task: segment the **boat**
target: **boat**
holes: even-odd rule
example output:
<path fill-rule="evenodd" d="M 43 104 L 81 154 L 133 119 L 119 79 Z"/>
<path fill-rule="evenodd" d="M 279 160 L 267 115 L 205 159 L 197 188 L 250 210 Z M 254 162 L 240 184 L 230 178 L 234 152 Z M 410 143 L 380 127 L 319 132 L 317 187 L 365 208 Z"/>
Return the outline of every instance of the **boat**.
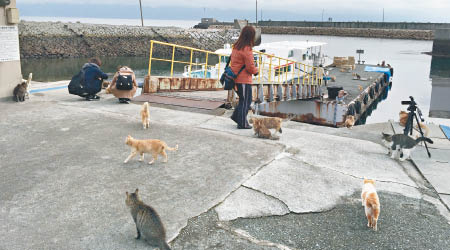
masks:
<path fill-rule="evenodd" d="M 258 69 L 260 70 L 258 78 L 261 81 L 283 82 L 302 77 L 313 72 L 313 67 L 319 67 L 323 65 L 327 65 L 329 60 L 327 56 L 323 53 L 323 46 L 327 44 L 322 42 L 302 41 L 282 41 L 278 42 L 264 43 L 253 48 L 255 65 L 263 65 Z M 230 44 L 225 44 L 223 48 L 216 50 L 215 53 L 220 55 L 218 64 L 212 65 L 208 65 L 205 70 L 205 65 L 186 65 L 184 69 L 183 77 L 200 78 L 219 78 L 219 74 L 223 72 L 232 50 Z"/>

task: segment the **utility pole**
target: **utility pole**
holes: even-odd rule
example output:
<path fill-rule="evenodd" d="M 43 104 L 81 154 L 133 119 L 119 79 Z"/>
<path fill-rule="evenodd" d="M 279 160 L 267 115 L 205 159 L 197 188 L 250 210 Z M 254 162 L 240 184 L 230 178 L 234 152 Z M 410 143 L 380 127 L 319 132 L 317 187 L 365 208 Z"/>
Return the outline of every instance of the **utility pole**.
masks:
<path fill-rule="evenodd" d="M 263 20 L 263 16 L 262 7 L 260 10 L 260 20 Z"/>
<path fill-rule="evenodd" d="M 142 5 L 141 0 L 139 0 L 140 6 L 141 21 L 142 27 L 144 26 L 143 18 Z"/>
<path fill-rule="evenodd" d="M 323 21 L 324 13 L 324 9 L 322 9 L 322 23 Z"/>
<path fill-rule="evenodd" d="M 256 1 L 256 27 L 258 24 L 258 13 L 257 9 L 258 7 L 257 0 Z"/>
<path fill-rule="evenodd" d="M 382 22 L 384 23 L 385 18 L 384 11 L 384 7 L 383 10 L 383 15 Z"/>

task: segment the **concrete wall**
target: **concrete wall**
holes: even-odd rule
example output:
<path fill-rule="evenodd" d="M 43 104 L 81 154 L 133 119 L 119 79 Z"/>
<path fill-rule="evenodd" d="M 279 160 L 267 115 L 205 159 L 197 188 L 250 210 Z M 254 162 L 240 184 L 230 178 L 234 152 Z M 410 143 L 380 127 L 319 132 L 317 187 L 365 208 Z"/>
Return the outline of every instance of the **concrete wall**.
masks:
<path fill-rule="evenodd" d="M 0 99 L 4 99 L 4 98 L 12 96 L 13 89 L 20 82 L 22 78 L 21 73 L 21 69 L 20 60 L 16 61 L 0 62 Z M 7 23 L 5 7 L 0 7 L 0 26 L 8 25 Z M 16 0 L 12 0 L 10 5 L 6 6 L 6 8 L 11 7 L 15 8 L 16 4 Z"/>
<path fill-rule="evenodd" d="M 433 52 L 432 50 L 433 55 L 444 56 L 450 56 L 450 28 L 448 29 L 439 29 L 435 30 L 435 35 L 433 45 Z"/>
<path fill-rule="evenodd" d="M 355 28 L 340 28 L 318 27 L 303 27 L 281 26 L 260 26 L 263 34 L 280 34 L 303 35 L 319 35 L 334 36 L 357 37 L 382 38 L 399 39 L 431 40 L 433 39 L 433 31 L 429 30 L 403 30 L 389 29 Z"/>
<path fill-rule="evenodd" d="M 400 29 L 423 30 L 430 30 L 450 28 L 450 23 L 418 23 L 396 22 L 321 22 L 299 21 L 260 21 L 257 23 L 261 26 L 281 26 L 304 27 L 322 27 L 345 28 L 362 28 L 385 29 Z"/>
<path fill-rule="evenodd" d="M 154 40 L 171 43 L 213 51 L 223 47 L 224 44 L 234 42 L 233 38 L 239 36 L 239 30 L 233 29 L 219 29 L 215 30 L 191 29 L 185 29 L 173 27 L 164 27 L 109 25 L 74 23 L 48 22 L 21 22 L 19 25 L 19 33 L 21 58 L 59 58 L 76 57 L 105 56 L 149 56 L 150 41 Z M 172 48 L 166 46 L 154 45 L 154 56 L 164 56 L 169 59 L 172 53 Z M 190 55 L 190 50 L 176 50 L 177 55 Z"/>

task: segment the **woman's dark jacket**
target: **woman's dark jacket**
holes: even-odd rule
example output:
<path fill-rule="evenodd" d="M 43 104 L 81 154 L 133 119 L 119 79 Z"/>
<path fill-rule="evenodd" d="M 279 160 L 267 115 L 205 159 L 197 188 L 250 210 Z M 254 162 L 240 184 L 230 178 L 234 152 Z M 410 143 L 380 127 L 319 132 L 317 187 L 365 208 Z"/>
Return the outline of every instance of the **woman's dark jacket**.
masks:
<path fill-rule="evenodd" d="M 86 91 L 87 93 L 91 94 L 95 94 L 101 91 L 101 88 L 103 80 L 108 78 L 107 74 L 101 71 L 99 66 L 93 63 L 86 63 L 82 68 L 84 72 L 84 80 Z"/>

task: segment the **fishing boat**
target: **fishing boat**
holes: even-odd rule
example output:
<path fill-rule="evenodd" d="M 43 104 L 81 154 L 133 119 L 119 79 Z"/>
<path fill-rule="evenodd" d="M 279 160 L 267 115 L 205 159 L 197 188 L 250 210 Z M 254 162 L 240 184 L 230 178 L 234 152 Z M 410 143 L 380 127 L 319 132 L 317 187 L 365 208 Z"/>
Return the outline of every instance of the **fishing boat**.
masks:
<path fill-rule="evenodd" d="M 255 65 L 260 65 L 259 70 L 259 77 L 264 76 L 265 80 L 277 82 L 283 82 L 291 80 L 294 78 L 302 77 L 307 73 L 314 71 L 312 66 L 317 67 L 322 65 L 326 65 L 330 62 L 328 58 L 323 52 L 323 46 L 327 44 L 322 42 L 302 41 L 283 41 L 279 42 L 264 43 L 253 48 Z M 205 70 L 205 65 L 196 66 L 185 65 L 183 77 L 200 78 L 209 78 L 219 78 L 219 74 L 223 72 L 232 50 L 230 44 L 225 44 L 224 48 L 214 51 L 220 55 L 218 63 L 212 66 L 208 65 Z"/>

